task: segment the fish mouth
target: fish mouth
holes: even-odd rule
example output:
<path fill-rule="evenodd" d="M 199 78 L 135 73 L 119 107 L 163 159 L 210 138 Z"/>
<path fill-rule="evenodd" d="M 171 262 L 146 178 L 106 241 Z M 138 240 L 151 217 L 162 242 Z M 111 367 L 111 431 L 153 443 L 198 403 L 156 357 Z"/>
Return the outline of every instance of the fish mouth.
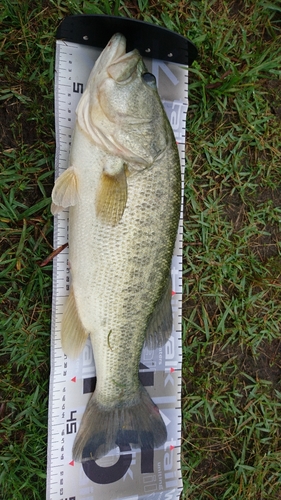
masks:
<path fill-rule="evenodd" d="M 135 49 L 129 52 L 126 52 L 126 38 L 121 33 L 115 33 L 110 40 L 104 50 L 104 57 L 102 57 L 102 65 L 106 66 L 107 70 L 111 67 L 125 65 L 127 64 L 132 69 L 137 66 L 137 64 L 141 57 L 137 49 Z M 114 75 L 110 75 L 114 78 L 115 80 Z M 108 74 L 111 74 L 110 70 Z"/>
<path fill-rule="evenodd" d="M 108 71 L 109 68 L 115 65 L 127 63 L 132 67 L 135 66 L 140 57 L 139 51 L 135 49 L 130 52 L 126 52 L 126 40 L 125 36 L 120 33 L 115 33 L 112 37 L 100 55 L 95 64 L 93 72 L 95 76 L 104 75 L 104 71 Z"/>
<path fill-rule="evenodd" d="M 126 54 L 126 38 L 120 33 L 115 33 L 109 41 L 106 47 L 106 51 L 107 51 L 110 57 L 110 61 L 109 64 L 117 61 L 118 59 Z"/>
<path fill-rule="evenodd" d="M 104 48 L 99 57 L 96 61 L 93 70 L 92 76 L 98 77 L 98 76 L 103 74 L 104 70 L 121 58 L 126 55 L 126 40 L 124 36 L 119 33 L 115 33 L 109 41 L 106 47 Z"/>
<path fill-rule="evenodd" d="M 108 76 L 114 80 L 118 83 L 128 83 L 133 74 L 140 75 L 144 71 L 145 67 L 139 52 L 136 48 L 130 52 L 126 52 L 126 41 L 125 37 L 121 34 L 117 33 L 112 37 L 107 46 L 105 50 L 105 54 L 108 50 L 108 55 L 107 66 L 106 68 Z"/>

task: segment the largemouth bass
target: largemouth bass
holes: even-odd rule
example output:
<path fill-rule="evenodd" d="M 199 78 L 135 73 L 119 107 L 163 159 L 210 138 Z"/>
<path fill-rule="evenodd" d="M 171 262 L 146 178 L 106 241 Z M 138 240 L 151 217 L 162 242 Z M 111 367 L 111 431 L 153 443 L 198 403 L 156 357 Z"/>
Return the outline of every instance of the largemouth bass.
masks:
<path fill-rule="evenodd" d="M 167 438 L 166 427 L 158 409 L 139 380 L 138 374 L 141 352 L 145 342 L 151 349 L 166 343 L 172 329 L 171 290 L 170 266 L 178 227 L 180 208 L 181 178 L 179 158 L 174 136 L 157 91 L 155 77 L 148 72 L 138 51 L 126 52 L 126 41 L 123 35 L 115 34 L 97 60 L 76 110 L 76 121 L 68 169 L 56 180 L 52 195 L 52 210 L 54 214 L 69 206 L 69 258 L 72 282 L 61 325 L 61 339 L 63 351 L 70 357 L 78 357 L 90 333 L 93 350 L 97 379 L 96 388 L 87 405 L 73 447 L 73 457 L 77 462 L 101 457 L 117 445 L 128 442 L 136 447 L 149 448 L 161 446 Z"/>

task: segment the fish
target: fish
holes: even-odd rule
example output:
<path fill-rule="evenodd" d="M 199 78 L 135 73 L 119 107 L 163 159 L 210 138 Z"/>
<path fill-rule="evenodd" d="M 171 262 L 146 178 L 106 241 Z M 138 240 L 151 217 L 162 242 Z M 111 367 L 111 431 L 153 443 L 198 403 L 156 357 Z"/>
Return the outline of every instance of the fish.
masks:
<path fill-rule="evenodd" d="M 69 257 L 71 284 L 61 323 L 61 342 L 64 353 L 73 359 L 79 356 L 90 334 L 96 371 L 96 387 L 87 404 L 73 446 L 73 460 L 80 462 L 99 459 L 114 448 L 129 443 L 135 448 L 149 449 L 161 447 L 167 439 L 167 429 L 158 407 L 153 401 L 139 379 L 138 371 L 143 347 L 154 349 L 165 344 L 172 333 L 171 284 L 171 262 L 179 223 L 181 204 L 181 174 L 178 150 L 173 132 L 158 93 L 155 76 L 148 71 L 138 50 L 126 51 L 126 39 L 121 33 L 115 33 L 96 61 L 76 110 L 76 119 L 67 169 L 55 181 L 52 193 L 52 213 L 56 214 L 69 207 Z"/>

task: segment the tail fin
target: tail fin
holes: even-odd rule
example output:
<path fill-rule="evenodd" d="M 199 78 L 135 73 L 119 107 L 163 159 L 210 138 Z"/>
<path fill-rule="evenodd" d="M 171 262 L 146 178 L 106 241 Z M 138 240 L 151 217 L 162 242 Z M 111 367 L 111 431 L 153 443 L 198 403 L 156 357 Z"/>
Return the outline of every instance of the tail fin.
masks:
<path fill-rule="evenodd" d="M 94 392 L 91 396 L 82 419 L 80 427 L 73 446 L 73 459 L 76 461 L 82 461 L 95 460 L 102 457 L 117 445 L 129 443 L 134 447 L 138 447 L 148 449 L 161 446 L 167 440 L 167 430 L 158 408 L 153 402 L 144 387 L 140 385 L 139 401 L 130 406 L 119 406 L 107 408 L 99 405 Z"/>

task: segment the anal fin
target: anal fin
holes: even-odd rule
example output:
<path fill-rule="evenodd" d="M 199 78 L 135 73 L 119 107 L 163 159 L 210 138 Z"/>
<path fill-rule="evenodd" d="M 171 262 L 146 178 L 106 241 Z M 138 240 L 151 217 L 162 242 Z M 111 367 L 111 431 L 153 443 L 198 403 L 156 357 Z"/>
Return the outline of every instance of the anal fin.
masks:
<path fill-rule="evenodd" d="M 166 343 L 170 336 L 172 331 L 172 326 L 173 322 L 171 302 L 172 288 L 172 281 L 170 275 L 162 297 L 158 301 L 152 314 L 148 324 L 145 343 L 146 347 L 151 350 L 162 346 Z"/>
<path fill-rule="evenodd" d="M 88 337 L 88 334 L 84 328 L 79 317 L 75 300 L 73 289 L 71 286 L 69 297 L 67 299 L 65 309 L 63 313 L 61 328 L 61 337 L 62 349 L 66 355 L 72 358 L 77 358 L 82 350 Z"/>

